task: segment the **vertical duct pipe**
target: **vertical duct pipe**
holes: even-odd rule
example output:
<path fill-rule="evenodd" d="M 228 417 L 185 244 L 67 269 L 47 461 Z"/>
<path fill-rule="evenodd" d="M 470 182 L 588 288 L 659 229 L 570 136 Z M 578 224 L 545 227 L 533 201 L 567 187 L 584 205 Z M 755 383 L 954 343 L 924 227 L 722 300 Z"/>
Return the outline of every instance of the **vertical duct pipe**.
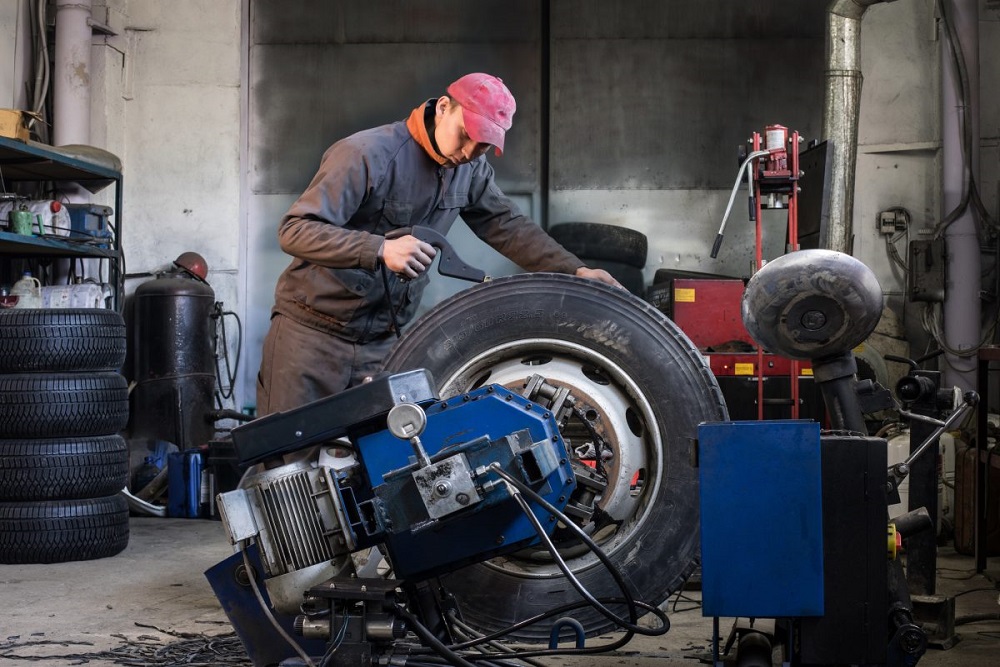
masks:
<path fill-rule="evenodd" d="M 961 205 L 968 189 L 979 174 L 979 71 L 978 0 L 944 0 L 952 9 L 948 13 L 953 29 L 950 33 L 958 39 L 950 47 L 945 43 L 941 44 L 942 94 L 942 217 Z M 946 299 L 943 306 L 944 334 L 948 349 L 967 355 L 978 347 L 980 340 L 981 303 L 979 298 L 981 257 L 977 226 L 972 206 L 966 200 L 966 208 L 944 231 L 947 254 L 946 267 Z M 947 351 L 943 374 L 943 386 L 960 386 L 964 391 L 976 388 L 976 356 L 959 356 Z M 952 50 L 962 54 L 965 64 L 967 90 L 963 91 L 961 79 L 952 54 Z"/>
<path fill-rule="evenodd" d="M 56 0 L 54 60 L 55 64 L 52 76 L 53 92 L 53 145 L 88 144 L 90 135 L 91 43 L 92 39 L 91 20 L 92 0 Z"/>
<path fill-rule="evenodd" d="M 894 0 L 834 0 L 827 8 L 826 55 L 827 64 L 826 87 L 822 137 L 829 142 L 832 155 L 830 181 L 829 224 L 821 241 L 822 247 L 851 255 L 853 243 L 853 209 L 859 111 L 862 80 L 860 65 L 860 42 L 861 20 L 870 5 Z"/>

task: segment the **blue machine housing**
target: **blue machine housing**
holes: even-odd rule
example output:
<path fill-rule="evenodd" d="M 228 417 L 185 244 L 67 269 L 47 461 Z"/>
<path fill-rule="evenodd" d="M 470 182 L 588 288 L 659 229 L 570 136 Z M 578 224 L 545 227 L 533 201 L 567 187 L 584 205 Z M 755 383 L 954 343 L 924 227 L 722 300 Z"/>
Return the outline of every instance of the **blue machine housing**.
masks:
<path fill-rule="evenodd" d="M 545 409 L 498 385 L 490 385 L 427 407 L 427 426 L 420 439 L 433 464 L 457 455 L 464 460 L 480 498 L 467 508 L 436 519 L 429 516 L 412 472 L 417 468 L 412 446 L 384 430 L 357 438 L 355 444 L 372 496 L 366 497 L 365 488 L 340 488 L 345 507 L 357 506 L 357 521 L 350 526 L 359 545 L 384 544 L 393 563 L 396 577 L 418 580 L 540 542 L 537 531 L 496 474 L 484 468 L 497 461 L 506 473 L 521 481 L 559 510 L 565 507 L 576 482 L 566 447 L 553 416 Z M 557 523 L 555 516 L 529 500 L 532 510 L 549 534 Z"/>
<path fill-rule="evenodd" d="M 710 423 L 698 426 L 699 452 L 703 615 L 721 617 L 804 617 L 824 615 L 824 570 L 822 477 L 820 430 L 818 422 L 793 420 Z"/>
<path fill-rule="evenodd" d="M 103 248 L 108 248 L 113 236 L 110 225 L 109 219 L 113 214 L 113 208 L 101 205 L 85 203 L 83 204 L 63 204 L 70 216 L 70 231 L 69 235 L 71 239 L 87 241 Z"/>

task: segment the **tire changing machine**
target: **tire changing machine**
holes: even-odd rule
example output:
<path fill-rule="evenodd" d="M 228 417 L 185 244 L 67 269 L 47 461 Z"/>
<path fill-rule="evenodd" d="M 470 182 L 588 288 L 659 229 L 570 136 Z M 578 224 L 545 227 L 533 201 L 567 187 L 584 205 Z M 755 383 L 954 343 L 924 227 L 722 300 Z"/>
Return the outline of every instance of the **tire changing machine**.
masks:
<path fill-rule="evenodd" d="M 903 537 L 931 528 L 933 523 L 923 507 L 888 522 L 888 504 L 898 501 L 898 485 L 938 436 L 966 415 L 978 399 L 974 392 L 902 463 L 888 469 L 886 440 L 867 436 L 862 414 L 892 406 L 891 393 L 870 380 L 858 381 L 852 349 L 871 334 L 882 313 L 881 289 L 870 270 L 851 256 L 825 250 L 801 250 L 769 262 L 749 282 L 742 301 L 742 313 L 747 329 L 761 347 L 791 358 L 811 360 L 833 430 L 821 434 L 818 422 L 799 420 L 704 423 L 699 429 L 698 454 L 700 474 L 703 615 L 713 618 L 713 664 L 771 665 L 774 651 L 780 648 L 782 665 L 916 665 L 927 647 L 927 636 L 917 622 L 897 552 Z M 721 617 L 736 619 L 726 641 L 722 642 L 719 627 Z"/>

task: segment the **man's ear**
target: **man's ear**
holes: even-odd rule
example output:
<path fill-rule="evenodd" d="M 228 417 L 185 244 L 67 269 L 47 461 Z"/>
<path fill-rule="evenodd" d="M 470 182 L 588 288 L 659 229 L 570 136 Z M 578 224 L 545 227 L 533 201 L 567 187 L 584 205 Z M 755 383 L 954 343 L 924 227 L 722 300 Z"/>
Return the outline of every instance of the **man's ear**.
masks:
<path fill-rule="evenodd" d="M 446 95 L 438 98 L 435 104 L 435 115 L 439 117 L 444 116 L 448 112 L 452 105 L 451 99 Z"/>

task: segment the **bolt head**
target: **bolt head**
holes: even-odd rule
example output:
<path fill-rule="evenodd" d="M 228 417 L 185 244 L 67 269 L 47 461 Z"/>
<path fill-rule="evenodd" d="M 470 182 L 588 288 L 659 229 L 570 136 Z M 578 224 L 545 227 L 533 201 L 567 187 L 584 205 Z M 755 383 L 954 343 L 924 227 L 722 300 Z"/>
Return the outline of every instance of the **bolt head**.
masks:
<path fill-rule="evenodd" d="M 808 329 L 814 331 L 820 329 L 826 324 L 827 318 L 821 311 L 811 310 L 803 314 L 801 320 L 802 325 Z"/>

